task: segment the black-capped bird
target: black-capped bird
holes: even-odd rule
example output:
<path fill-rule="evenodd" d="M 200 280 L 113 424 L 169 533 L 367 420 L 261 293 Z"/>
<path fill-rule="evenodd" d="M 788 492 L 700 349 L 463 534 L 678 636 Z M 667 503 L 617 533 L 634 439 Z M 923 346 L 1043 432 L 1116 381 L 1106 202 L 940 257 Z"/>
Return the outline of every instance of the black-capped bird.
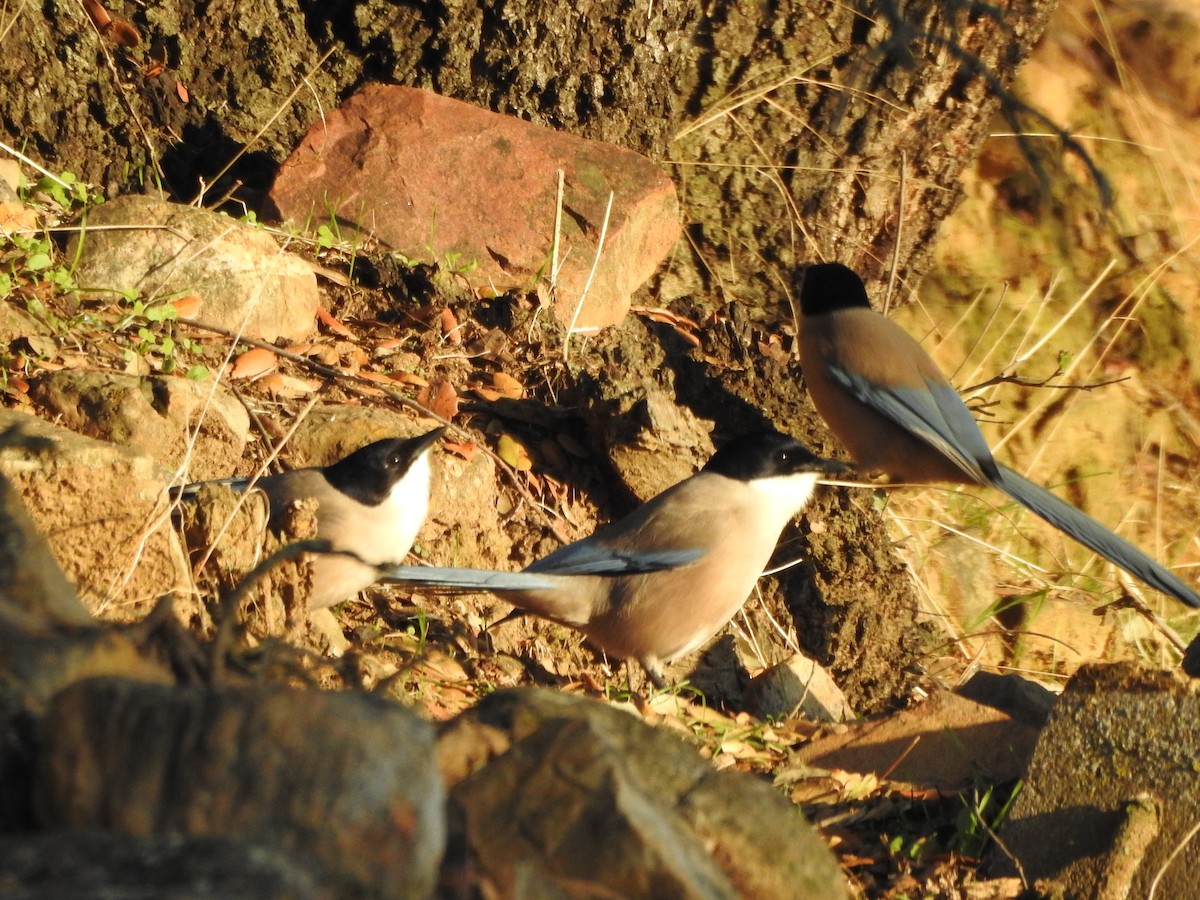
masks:
<path fill-rule="evenodd" d="M 428 514 L 431 479 L 430 450 L 446 430 L 442 426 L 416 437 L 383 439 L 370 443 L 328 466 L 303 468 L 260 478 L 252 486 L 266 494 L 269 504 L 269 527 L 277 528 L 287 508 L 296 501 L 316 499 L 316 539 L 329 542 L 331 553 L 317 554 L 313 562 L 313 587 L 309 608 L 321 610 L 351 597 L 378 580 L 378 566 L 403 562 Z M 225 484 L 241 492 L 251 485 L 248 478 L 229 478 L 206 483 Z M 183 487 L 182 495 L 193 494 L 199 483 Z"/>
<path fill-rule="evenodd" d="M 861 277 L 844 265 L 833 263 L 811 265 L 800 272 L 801 362 L 808 391 L 820 414 L 863 469 L 881 471 L 900 481 L 973 483 L 993 486 L 1096 553 L 1160 591 L 1193 606 L 1200 606 L 1200 593 L 1142 551 L 1074 507 L 995 460 L 971 412 L 926 352 L 903 329 L 871 308 Z"/>
<path fill-rule="evenodd" d="M 559 549 L 516 574 L 475 570 L 402 567 L 386 572 L 387 580 L 449 589 L 492 590 L 520 609 L 582 632 L 592 645 L 614 657 L 637 660 L 657 687 L 665 685 L 659 665 L 691 652 L 717 633 L 740 609 L 766 565 L 786 524 L 806 505 L 820 476 L 846 467 L 815 456 L 796 440 L 774 431 L 761 431 L 732 440 L 718 450 L 699 473 L 664 491 L 622 519 L 597 530 L 592 536 Z M 617 560 L 627 560 L 628 572 L 613 574 Z M 661 571 L 644 571 L 660 565 Z"/>

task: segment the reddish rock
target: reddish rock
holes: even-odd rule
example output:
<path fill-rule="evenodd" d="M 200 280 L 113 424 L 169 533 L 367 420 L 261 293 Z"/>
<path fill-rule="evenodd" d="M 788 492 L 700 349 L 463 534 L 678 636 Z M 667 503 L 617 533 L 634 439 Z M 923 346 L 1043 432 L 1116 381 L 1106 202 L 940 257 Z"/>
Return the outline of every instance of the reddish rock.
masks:
<path fill-rule="evenodd" d="M 672 181 L 653 162 L 630 150 L 565 134 L 413 88 L 390 85 L 368 85 L 315 125 L 282 167 L 271 196 L 283 218 L 312 229 L 336 216 L 341 232 L 358 228 L 407 256 L 447 264 L 479 290 L 531 289 L 539 278 L 547 281 L 554 231 L 558 169 L 565 173 L 555 312 L 564 324 L 572 323 L 595 257 L 611 191 L 613 200 L 599 265 L 575 324 L 576 330 L 592 330 L 619 322 L 629 310 L 631 294 L 655 271 L 680 234 L 678 205 Z"/>

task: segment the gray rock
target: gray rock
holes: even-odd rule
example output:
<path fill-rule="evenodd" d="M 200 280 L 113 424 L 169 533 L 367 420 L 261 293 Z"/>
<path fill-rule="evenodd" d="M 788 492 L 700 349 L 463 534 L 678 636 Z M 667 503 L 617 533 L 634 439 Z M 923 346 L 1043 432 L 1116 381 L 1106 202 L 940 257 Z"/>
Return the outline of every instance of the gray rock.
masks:
<path fill-rule="evenodd" d="M 87 290 L 111 297 L 113 292 L 135 290 L 146 304 L 177 295 L 196 294 L 204 300 L 198 319 L 262 340 L 301 339 L 315 331 L 315 312 L 320 302 L 314 273 L 306 263 L 282 250 L 272 237 L 264 231 L 214 212 L 136 195 L 115 198 L 91 210 L 81 235 L 73 239 L 67 255 L 80 254 L 75 280 Z"/>
<path fill-rule="evenodd" d="M 100 828 L 129 836 L 172 835 L 223 837 L 257 843 L 286 855 L 337 892 L 415 898 L 428 896 L 435 885 L 445 840 L 444 791 L 434 761 L 432 729 L 398 704 L 373 695 L 292 690 L 275 687 L 218 690 L 150 685 L 124 679 L 100 678 L 75 683 L 54 698 L 44 726 L 45 737 L 34 778 L 34 806 L 43 827 Z"/>
<path fill-rule="evenodd" d="M 786 800 L 761 781 L 740 773 L 716 771 L 676 735 L 649 727 L 632 716 L 595 701 L 549 691 L 523 689 L 495 692 L 449 725 L 439 737 L 439 760 L 451 789 L 452 836 L 483 877 L 507 897 L 536 884 L 539 897 L 571 893 L 573 887 L 586 883 L 596 896 L 832 898 L 849 896 L 845 882 L 825 843 Z"/>
<path fill-rule="evenodd" d="M 798 653 L 764 671 L 752 680 L 750 690 L 750 710 L 760 718 L 782 718 L 798 713 L 808 719 L 825 722 L 842 722 L 854 717 L 854 713 L 846 697 L 823 668 L 803 654 Z"/>
<path fill-rule="evenodd" d="M 124 447 L 92 439 L 49 424 L 29 414 L 0 410 L 0 431 L 12 427 L 35 441 L 10 441 L 0 446 L 0 472 L 13 482 L 39 531 L 47 537 L 56 558 L 93 615 L 130 622 L 148 611 L 159 596 L 172 591 L 190 593 L 191 573 L 167 512 L 167 489 L 171 475 L 153 460 Z"/>
<path fill-rule="evenodd" d="M 179 469 L 186 465 L 187 480 L 199 480 L 229 475 L 244 449 L 249 431 L 249 417 L 243 405 L 218 385 L 169 376 L 138 376 L 99 371 L 63 370 L 44 373 L 31 381 L 29 396 L 47 416 L 73 431 L 134 449 L 151 456 L 166 468 Z M 187 446 L 194 435 L 194 446 Z"/>
<path fill-rule="evenodd" d="M 315 879 L 292 859 L 257 844 L 223 838 L 190 838 L 156 835 L 138 838 L 101 831 L 61 830 L 0 839 L 0 868 L 5 874 L 3 893 L 7 900 L 47 900 L 51 898 L 87 897 L 91 900 L 196 900 L 203 897 L 219 897 L 231 900 L 304 900 L 329 895 L 319 890 Z"/>
<path fill-rule="evenodd" d="M 1067 897 L 1146 897 L 1152 881 L 1158 876 L 1157 897 L 1195 897 L 1197 872 L 1200 868 L 1200 845 L 1192 834 L 1200 804 L 1200 686 L 1172 672 L 1150 670 L 1124 663 L 1082 667 L 1057 701 L 1037 744 L 1020 794 L 1000 834 L 1006 852 L 993 851 L 990 867 L 998 875 L 1018 874 L 1009 854 L 1019 860 L 1023 877 L 1044 883 L 1052 879 Z"/>

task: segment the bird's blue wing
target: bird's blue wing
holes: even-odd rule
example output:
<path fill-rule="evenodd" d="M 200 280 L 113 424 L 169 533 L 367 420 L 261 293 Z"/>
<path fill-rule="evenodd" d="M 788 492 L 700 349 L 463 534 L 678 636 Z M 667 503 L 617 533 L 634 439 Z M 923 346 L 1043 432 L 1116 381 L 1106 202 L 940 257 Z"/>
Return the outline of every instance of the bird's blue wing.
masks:
<path fill-rule="evenodd" d="M 587 539 L 567 545 L 526 567 L 523 572 L 553 575 L 604 575 L 613 576 L 646 573 L 678 568 L 696 561 L 705 554 L 704 550 L 695 548 L 679 549 L 622 549 L 595 540 Z"/>
<path fill-rule="evenodd" d="M 984 483 L 992 481 L 995 464 L 982 432 L 959 395 L 951 386 L 925 380 L 923 387 L 883 387 L 838 367 L 831 367 L 830 373 L 839 384 L 861 402 L 935 448 L 977 482 Z"/>

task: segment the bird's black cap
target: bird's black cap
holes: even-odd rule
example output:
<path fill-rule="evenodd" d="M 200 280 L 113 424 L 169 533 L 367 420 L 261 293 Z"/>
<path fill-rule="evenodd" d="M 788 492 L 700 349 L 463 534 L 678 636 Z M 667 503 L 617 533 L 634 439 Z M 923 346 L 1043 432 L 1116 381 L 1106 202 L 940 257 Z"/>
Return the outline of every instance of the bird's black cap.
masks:
<path fill-rule="evenodd" d="M 322 470 L 329 483 L 344 493 L 365 505 L 377 506 L 386 500 L 393 486 L 405 476 L 413 463 L 433 445 L 446 431 L 446 427 L 440 427 L 422 435 L 411 438 L 392 438 L 376 441 L 357 450 Z"/>
<path fill-rule="evenodd" d="M 742 435 L 724 444 L 705 465 L 703 471 L 722 475 L 737 480 L 745 481 L 804 472 L 833 473 L 847 470 L 843 464 L 816 456 L 796 439 L 773 430 L 763 430 Z"/>
<path fill-rule="evenodd" d="M 797 272 L 797 277 L 800 282 L 800 309 L 804 316 L 813 316 L 844 309 L 862 307 L 871 308 L 863 281 L 858 274 L 848 267 L 839 263 L 818 263 L 806 266 Z"/>

